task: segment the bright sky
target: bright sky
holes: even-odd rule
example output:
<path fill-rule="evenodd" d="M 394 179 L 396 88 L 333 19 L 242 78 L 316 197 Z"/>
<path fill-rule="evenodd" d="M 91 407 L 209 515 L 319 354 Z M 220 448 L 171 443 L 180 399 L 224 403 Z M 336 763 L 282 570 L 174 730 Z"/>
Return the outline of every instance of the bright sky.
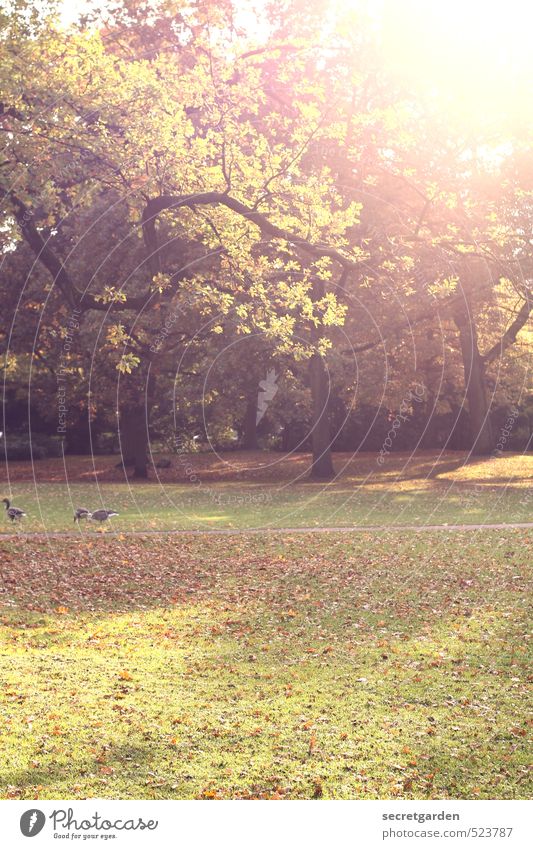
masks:
<path fill-rule="evenodd" d="M 533 51 L 531 47 L 533 28 L 533 0 L 331 0 L 337 8 L 355 9 L 363 7 L 371 14 L 382 33 L 384 59 L 387 65 L 410 85 L 441 100 L 443 109 L 452 109 L 474 125 L 484 114 L 514 122 L 530 111 L 533 86 Z M 88 0 L 63 0 L 63 21 L 72 21 L 86 5 Z"/>
<path fill-rule="evenodd" d="M 531 45 L 533 26 L 533 3 L 529 0 L 424 0 L 383 0 L 382 15 L 385 54 L 390 65 L 414 86 L 433 91 L 444 100 L 453 101 L 455 107 L 473 120 L 482 112 L 516 118 L 530 112 L 533 89 L 533 52 Z"/>

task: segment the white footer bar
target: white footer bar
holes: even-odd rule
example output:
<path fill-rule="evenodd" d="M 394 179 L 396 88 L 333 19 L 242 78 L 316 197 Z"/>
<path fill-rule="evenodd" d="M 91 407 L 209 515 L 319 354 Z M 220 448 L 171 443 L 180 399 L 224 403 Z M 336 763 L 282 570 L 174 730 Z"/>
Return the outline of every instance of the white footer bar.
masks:
<path fill-rule="evenodd" d="M 7 847 L 91 846 L 134 847 L 184 847 L 188 849 L 258 849 L 276 847 L 291 849 L 321 849 L 332 846 L 344 849 L 372 849 L 376 847 L 456 847 L 462 849 L 469 847 L 533 847 L 533 803 L 525 801 L 283 801 L 118 801 L 93 799 L 81 801 L 0 801 L 1 845 Z"/>

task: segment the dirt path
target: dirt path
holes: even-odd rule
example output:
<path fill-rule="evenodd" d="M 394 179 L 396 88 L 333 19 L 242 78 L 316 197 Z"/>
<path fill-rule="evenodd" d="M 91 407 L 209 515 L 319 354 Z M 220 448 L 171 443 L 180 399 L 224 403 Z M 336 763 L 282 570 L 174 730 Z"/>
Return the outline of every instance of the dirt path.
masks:
<path fill-rule="evenodd" d="M 34 532 L 14 531 L 10 533 L 0 532 L 0 538 L 73 538 L 84 539 L 92 537 L 121 537 L 191 535 L 223 536 L 227 535 L 294 534 L 327 533 L 385 533 L 410 531 L 421 532 L 450 531 L 502 530 L 517 529 L 533 529 L 533 522 L 528 523 L 458 524 L 424 525 L 320 527 L 299 527 L 272 528 L 187 530 L 181 529 L 160 530 L 118 531 L 107 530 L 103 533 L 95 532 L 52 532 L 38 531 Z"/>

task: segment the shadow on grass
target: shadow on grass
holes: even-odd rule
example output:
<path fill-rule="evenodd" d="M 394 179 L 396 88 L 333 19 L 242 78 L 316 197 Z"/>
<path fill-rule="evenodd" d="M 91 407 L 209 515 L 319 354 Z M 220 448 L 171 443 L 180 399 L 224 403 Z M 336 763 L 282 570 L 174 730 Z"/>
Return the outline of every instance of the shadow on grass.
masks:
<path fill-rule="evenodd" d="M 25 769 L 9 770 L 4 762 L 3 767 L 0 771 L 0 788 L 7 789 L 6 795 L 11 798 L 35 798 L 35 792 L 38 787 L 38 798 L 46 798 L 48 786 L 54 788 L 53 798 L 113 798 L 113 788 L 105 770 L 114 770 L 113 764 L 120 770 L 129 765 L 132 770 L 141 770 L 145 777 L 157 756 L 147 742 L 146 746 L 126 744 L 110 746 L 106 752 L 105 765 L 101 765 L 92 758 L 66 760 L 62 762 L 47 762 L 46 768 L 38 767 Z M 90 784 L 94 788 L 95 780 L 100 779 L 102 792 L 94 791 L 84 795 L 84 788 L 88 790 Z M 62 794 L 57 796 L 57 788 L 62 788 Z"/>

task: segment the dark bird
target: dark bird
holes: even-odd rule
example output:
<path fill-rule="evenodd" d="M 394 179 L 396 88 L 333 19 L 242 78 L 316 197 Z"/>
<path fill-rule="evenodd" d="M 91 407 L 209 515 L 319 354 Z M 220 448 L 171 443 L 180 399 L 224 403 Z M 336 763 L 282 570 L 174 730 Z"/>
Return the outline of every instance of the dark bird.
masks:
<path fill-rule="evenodd" d="M 87 519 L 91 516 L 90 511 L 84 508 L 77 508 L 74 513 L 74 522 L 79 524 L 80 519 Z"/>
<path fill-rule="evenodd" d="M 9 519 L 13 522 L 20 519 L 27 515 L 24 511 L 18 508 L 11 506 L 9 499 L 5 498 L 2 500 L 5 505 L 6 513 Z"/>
<path fill-rule="evenodd" d="M 90 519 L 94 521 L 101 522 L 105 522 L 111 517 L 120 515 L 115 511 L 103 509 L 100 509 L 95 511 L 90 514 Z"/>

